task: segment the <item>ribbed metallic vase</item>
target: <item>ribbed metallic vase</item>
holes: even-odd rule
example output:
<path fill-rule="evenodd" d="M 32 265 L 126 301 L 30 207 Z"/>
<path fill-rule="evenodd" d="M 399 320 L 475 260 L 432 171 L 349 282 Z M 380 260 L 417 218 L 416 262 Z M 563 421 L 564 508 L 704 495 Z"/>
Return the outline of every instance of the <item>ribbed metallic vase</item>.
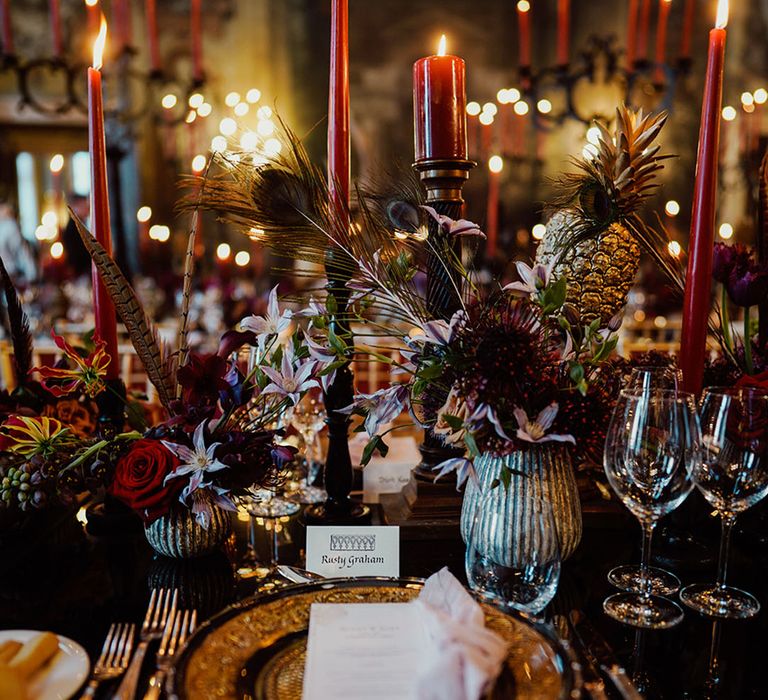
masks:
<path fill-rule="evenodd" d="M 535 547 L 536 543 L 527 539 L 538 529 L 527 526 L 534 515 L 527 506 L 532 498 L 547 500 L 551 505 L 558 535 L 561 557 L 564 561 L 574 552 L 582 537 L 582 523 L 580 502 L 569 452 L 565 447 L 554 445 L 541 445 L 504 456 L 483 455 L 475 460 L 475 467 L 480 484 L 480 489 L 469 479 L 465 490 L 461 518 L 461 532 L 464 542 L 468 542 L 475 515 L 482 502 L 484 512 L 500 512 L 508 523 L 508 528 L 487 531 L 497 537 L 510 538 L 514 546 L 510 549 L 510 542 L 488 543 L 491 551 L 497 543 L 500 549 L 524 551 L 528 548 Z M 491 488 L 494 481 L 498 479 L 504 464 L 512 470 L 511 481 L 508 491 L 502 483 L 495 488 Z"/>
<path fill-rule="evenodd" d="M 213 506 L 211 520 L 206 530 L 196 522 L 193 513 L 188 508 L 174 508 L 168 515 L 160 517 L 144 529 L 146 538 L 155 551 L 164 556 L 182 559 L 194 558 L 210 553 L 220 547 L 229 533 L 231 525 L 228 512 Z"/>

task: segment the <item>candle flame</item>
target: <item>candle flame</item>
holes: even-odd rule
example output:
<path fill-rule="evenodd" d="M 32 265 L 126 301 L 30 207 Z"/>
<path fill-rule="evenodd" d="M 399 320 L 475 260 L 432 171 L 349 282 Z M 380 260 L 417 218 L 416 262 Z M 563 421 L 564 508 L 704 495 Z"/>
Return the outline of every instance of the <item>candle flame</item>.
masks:
<path fill-rule="evenodd" d="M 103 14 L 102 13 L 99 32 L 93 47 L 93 68 L 100 70 L 103 64 L 103 56 L 106 40 L 107 28 L 107 24 Z"/>
<path fill-rule="evenodd" d="M 520 0 L 517 4 L 518 11 L 522 13 L 526 13 L 530 11 L 530 2 L 527 0 Z"/>
<path fill-rule="evenodd" d="M 729 8 L 729 4 L 728 0 L 719 0 L 718 4 L 716 20 L 715 26 L 719 29 L 723 29 L 727 26 L 728 22 Z"/>
<path fill-rule="evenodd" d="M 446 36 L 444 33 L 440 38 L 439 42 L 437 56 L 446 56 L 447 43 Z"/>
<path fill-rule="evenodd" d="M 89 7 L 93 7 L 97 5 L 98 1 L 99 0 L 85 0 L 85 4 Z"/>

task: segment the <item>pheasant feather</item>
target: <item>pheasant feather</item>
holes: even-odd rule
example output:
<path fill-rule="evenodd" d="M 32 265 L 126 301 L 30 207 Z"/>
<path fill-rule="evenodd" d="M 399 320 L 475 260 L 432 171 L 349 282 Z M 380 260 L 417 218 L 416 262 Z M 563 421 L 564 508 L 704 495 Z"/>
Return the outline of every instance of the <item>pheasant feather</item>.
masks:
<path fill-rule="evenodd" d="M 0 260 L 0 280 L 2 284 L 6 302 L 10 336 L 14 352 L 14 365 L 18 384 L 23 384 L 27 378 L 32 364 L 32 356 L 33 342 L 30 332 L 28 319 L 22 307 L 13 283 L 1 258 Z"/>
<path fill-rule="evenodd" d="M 70 214 L 75 222 L 80 236 L 93 261 L 121 319 L 124 323 L 136 352 L 142 363 L 149 379 L 155 387 L 159 398 L 163 405 L 170 410 L 174 395 L 174 384 L 169 365 L 161 348 L 156 329 L 147 316 L 134 290 L 116 263 L 101 245 L 90 233 L 74 212 L 70 208 Z"/>

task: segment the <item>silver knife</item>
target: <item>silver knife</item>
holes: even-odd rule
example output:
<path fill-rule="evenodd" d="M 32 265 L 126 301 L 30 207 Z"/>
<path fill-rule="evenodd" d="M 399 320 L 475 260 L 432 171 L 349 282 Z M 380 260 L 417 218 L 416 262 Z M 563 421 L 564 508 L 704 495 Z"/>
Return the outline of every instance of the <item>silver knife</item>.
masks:
<path fill-rule="evenodd" d="M 561 630 L 568 638 L 571 647 L 575 647 L 577 651 L 576 655 L 581 665 L 582 688 L 592 700 L 609 700 L 605 690 L 605 683 L 593 660 L 590 656 L 587 650 L 583 648 L 583 644 L 577 634 L 573 624 L 569 618 L 565 618 L 565 622 L 567 626 L 567 630 Z"/>
<path fill-rule="evenodd" d="M 580 611 L 572 611 L 569 616 L 574 632 L 578 638 L 585 653 L 590 659 L 612 682 L 624 700 L 643 700 L 643 697 L 634 685 L 621 664 L 617 660 L 613 651 L 606 641 L 589 620 Z"/>

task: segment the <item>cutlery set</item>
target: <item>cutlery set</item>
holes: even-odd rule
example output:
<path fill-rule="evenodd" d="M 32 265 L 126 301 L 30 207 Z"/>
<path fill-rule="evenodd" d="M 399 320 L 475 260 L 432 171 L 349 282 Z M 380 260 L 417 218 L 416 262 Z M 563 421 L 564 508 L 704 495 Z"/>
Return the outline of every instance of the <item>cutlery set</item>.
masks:
<path fill-rule="evenodd" d="M 138 644 L 134 647 L 136 640 L 136 624 L 114 623 L 110 627 L 99 658 L 94 666 L 91 677 L 80 699 L 94 698 L 101 683 L 122 677 L 122 681 L 114 694 L 110 696 L 113 700 L 135 700 L 138 696 L 138 686 L 145 657 L 151 642 L 159 641 L 156 657 L 156 668 L 149 681 L 143 700 L 157 700 L 160 696 L 162 686 L 169 667 L 175 655 L 184 645 L 197 626 L 197 610 L 178 610 L 178 589 L 152 589 L 147 610 L 138 635 Z"/>

